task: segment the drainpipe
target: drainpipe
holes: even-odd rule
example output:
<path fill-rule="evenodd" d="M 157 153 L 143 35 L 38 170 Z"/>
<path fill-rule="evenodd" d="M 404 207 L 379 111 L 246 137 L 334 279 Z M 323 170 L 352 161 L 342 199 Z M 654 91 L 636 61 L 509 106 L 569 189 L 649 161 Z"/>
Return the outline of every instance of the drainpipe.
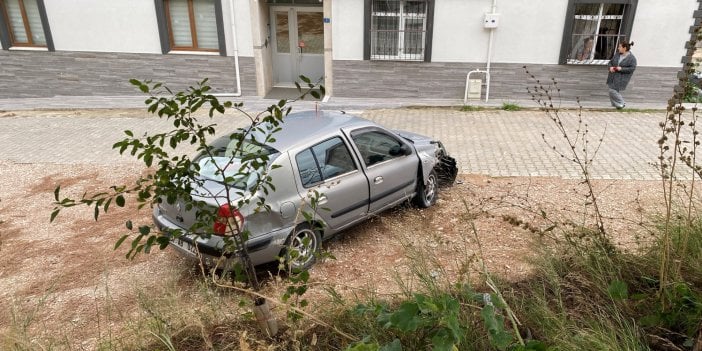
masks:
<path fill-rule="evenodd" d="M 491 28 L 490 29 L 489 42 L 488 47 L 487 60 L 486 69 L 487 73 L 486 82 L 486 93 L 485 102 L 488 102 L 490 89 L 490 73 L 492 53 L 493 43 L 494 37 L 494 33 L 495 27 Z M 493 0 L 491 10 L 491 14 L 496 14 L 497 0 Z"/>
<path fill-rule="evenodd" d="M 232 44 L 233 50 L 236 80 L 236 92 L 232 93 L 226 93 L 212 94 L 218 96 L 230 96 L 239 97 L 242 95 L 241 90 L 240 70 L 239 63 L 239 57 L 237 41 L 234 6 L 235 0 L 230 0 L 230 16 L 232 36 L 231 42 Z"/>

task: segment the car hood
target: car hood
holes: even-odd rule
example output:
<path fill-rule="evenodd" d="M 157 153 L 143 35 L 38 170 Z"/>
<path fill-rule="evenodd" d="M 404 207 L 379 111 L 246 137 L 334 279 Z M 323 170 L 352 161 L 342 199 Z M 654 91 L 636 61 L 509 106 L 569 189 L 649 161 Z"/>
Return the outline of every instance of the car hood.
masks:
<path fill-rule="evenodd" d="M 427 136 L 411 132 L 399 130 L 394 130 L 393 132 L 406 139 L 413 143 L 415 147 L 426 146 L 433 143 L 434 139 Z"/>

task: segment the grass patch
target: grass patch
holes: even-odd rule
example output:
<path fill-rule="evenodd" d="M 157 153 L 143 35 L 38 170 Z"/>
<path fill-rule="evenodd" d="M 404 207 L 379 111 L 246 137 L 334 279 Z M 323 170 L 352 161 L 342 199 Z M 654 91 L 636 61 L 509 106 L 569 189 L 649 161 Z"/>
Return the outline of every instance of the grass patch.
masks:
<path fill-rule="evenodd" d="M 501 107 L 502 110 L 509 111 L 519 111 L 523 108 L 516 103 L 504 102 Z"/>
<path fill-rule="evenodd" d="M 460 109 L 460 111 L 465 112 L 470 112 L 483 111 L 487 109 L 486 107 L 480 106 L 467 105 L 463 105 Z"/>

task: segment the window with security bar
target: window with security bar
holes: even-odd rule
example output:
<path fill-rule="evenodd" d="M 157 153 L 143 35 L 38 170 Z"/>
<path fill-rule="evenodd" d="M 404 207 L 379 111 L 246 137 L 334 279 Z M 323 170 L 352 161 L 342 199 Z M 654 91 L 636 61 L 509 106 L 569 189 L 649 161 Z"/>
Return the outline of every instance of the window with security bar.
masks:
<path fill-rule="evenodd" d="M 570 12 L 572 16 L 567 26 L 570 30 L 570 34 L 563 37 L 569 42 L 564 44 L 565 63 L 573 64 L 606 65 L 615 53 L 619 42 L 628 40 L 636 2 L 622 0 L 618 1 L 598 2 L 576 1 L 571 0 Z"/>
<path fill-rule="evenodd" d="M 425 49 L 427 38 L 428 0 L 371 0 L 370 46 L 370 60 L 394 60 L 421 61 L 425 60 Z"/>

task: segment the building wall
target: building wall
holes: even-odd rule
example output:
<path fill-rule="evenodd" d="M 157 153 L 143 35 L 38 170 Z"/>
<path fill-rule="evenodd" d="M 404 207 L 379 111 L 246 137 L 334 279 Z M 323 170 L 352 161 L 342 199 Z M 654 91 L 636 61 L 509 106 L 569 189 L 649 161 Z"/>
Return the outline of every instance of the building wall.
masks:
<path fill-rule="evenodd" d="M 523 62 L 541 64 L 558 64 L 563 29 L 568 2 L 564 0 L 513 0 L 498 2 L 499 26 L 494 33 L 492 62 L 514 63 Z M 432 62 L 487 62 L 487 55 L 490 31 L 483 26 L 484 14 L 491 11 L 492 0 L 465 1 L 457 0 L 437 0 L 435 7 Z"/>
<path fill-rule="evenodd" d="M 56 51 L 126 52 L 139 53 L 161 53 L 154 2 L 141 0 L 122 0 L 118 1 L 100 0 L 45 0 L 46 11 Z"/>
<path fill-rule="evenodd" d="M 481 63 L 376 62 L 347 60 L 334 60 L 335 96 L 366 98 L 386 97 L 391 98 L 463 99 L 467 72 L 479 67 Z M 529 71 L 542 81 L 548 82 L 552 77 L 556 77 L 563 101 L 573 102 L 579 97 L 583 103 L 594 102 L 601 104 L 609 101 L 606 84 L 607 70 L 603 67 L 568 65 L 527 64 Z M 637 102 L 659 102 L 663 104 L 673 95 L 673 88 L 678 82 L 676 74 L 681 68 L 638 67 L 625 93 L 626 100 L 633 105 Z M 491 78 L 490 101 L 505 101 L 526 100 L 532 98 L 527 92 L 527 87 L 535 85 L 525 72 L 522 64 L 498 63 L 493 66 Z M 483 87 L 483 98 L 486 91 Z"/>
<path fill-rule="evenodd" d="M 332 0 L 332 16 L 331 20 L 332 26 L 333 60 L 363 60 L 364 14 L 364 10 L 363 1 L 359 0 Z"/>
<path fill-rule="evenodd" d="M 125 53 L 161 53 L 155 6 L 153 0 L 44 0 L 56 51 L 116 52 Z M 249 0 L 222 0 L 224 32 L 227 39 L 227 56 L 234 56 L 234 45 L 232 33 L 233 22 L 236 32 L 236 42 L 240 56 L 253 57 Z M 234 23 L 232 19 L 230 9 L 234 3 Z"/>
<path fill-rule="evenodd" d="M 221 92 L 234 90 L 235 78 L 233 63 L 234 45 L 232 30 L 236 29 L 236 41 L 241 59 L 242 88 L 245 95 L 264 95 L 270 86 L 271 69 L 267 4 L 262 0 L 222 0 L 225 33 L 228 56 L 161 54 L 154 0 L 45 0 L 56 52 L 0 50 L 0 96 L 107 95 L 135 94 L 135 90 L 127 82 L 132 77 L 162 81 L 179 90 L 203 77 L 209 77 L 213 86 Z M 493 0 L 436 0 L 435 8 L 432 63 L 363 61 L 364 8 L 361 0 L 332 0 L 333 77 L 334 95 L 353 97 L 425 97 L 462 98 L 467 71 L 485 67 L 489 32 L 482 25 L 483 14 L 489 10 Z M 557 65 L 567 5 L 567 0 L 499 0 L 500 25 L 494 33 L 492 98 L 508 98 L 525 90 L 519 68 L 525 64 L 542 71 L 547 77 L 556 76 L 571 90 L 567 94 L 600 100 L 604 95 L 604 66 L 581 67 Z M 692 14 L 698 5 L 697 0 L 677 0 L 674 7 L 666 0 L 641 0 L 638 4 L 632 35 L 639 64 L 627 98 L 633 101 L 650 98 L 665 101 L 681 64 L 680 59 L 685 53 L 684 42 L 689 39 L 689 28 L 693 23 Z M 261 18 L 257 22 L 251 19 L 254 12 Z M 230 14 L 234 4 L 234 23 Z"/>
<path fill-rule="evenodd" d="M 636 55 L 639 65 L 661 67 L 681 67 L 680 58 L 686 54 L 685 44 L 689 39 L 689 30 L 694 23 L 693 12 L 699 8 L 697 0 L 677 0 L 673 2 L 665 0 L 639 0 L 632 31 L 631 40 L 635 42 L 632 51 Z"/>
<path fill-rule="evenodd" d="M 492 0 L 436 0 L 431 62 L 363 61 L 363 7 L 356 0 L 334 0 L 333 20 L 334 30 L 334 92 L 335 96 L 358 97 L 440 98 L 463 99 L 466 74 L 473 69 L 485 69 L 490 31 L 483 27 L 484 14 L 491 11 Z M 563 98 L 573 100 L 578 96 L 584 101 L 608 101 L 605 83 L 607 71 L 603 66 L 558 65 L 568 0 L 513 0 L 498 2 L 499 26 L 494 32 L 493 42 L 491 99 L 529 99 L 526 92 L 527 80 L 522 68 L 525 64 L 542 79 L 558 78 Z M 689 38 L 689 28 L 694 22 L 692 15 L 699 5 L 697 0 L 678 0 L 673 7 L 668 0 L 640 0 L 638 4 L 634 20 L 631 39 L 636 43 L 632 51 L 637 56 L 639 66 L 625 95 L 628 101 L 666 102 L 673 95 L 673 88 L 677 83 L 676 75 L 682 66 L 680 59 L 685 53 L 685 43 Z"/>
<path fill-rule="evenodd" d="M 498 1 L 499 25 L 494 34 L 492 63 L 558 64 L 568 0 L 504 0 Z M 639 0 L 637 8 L 631 38 L 635 43 L 633 50 L 639 60 L 639 65 L 655 67 L 680 67 L 680 57 L 685 53 L 684 43 L 689 39 L 689 28 L 694 22 L 692 15 L 698 4 L 696 0 L 677 0 L 674 6 L 667 0 Z M 486 63 L 490 30 L 483 28 L 483 15 L 491 10 L 492 0 L 435 0 L 435 6 L 432 62 L 463 62 Z M 363 60 L 363 30 L 364 12 L 362 2 L 357 0 L 333 0 L 333 20 L 334 43 L 344 43 L 334 46 L 334 60 Z"/>
<path fill-rule="evenodd" d="M 0 50 L 0 96 L 4 98 L 67 96 L 132 95 L 141 95 L 139 91 L 128 82 L 132 78 L 163 83 L 175 91 L 182 90 L 197 83 L 204 78 L 209 78 L 209 84 L 215 93 L 233 93 L 236 87 L 233 57 L 188 55 L 141 54 L 129 53 L 8 51 Z M 244 95 L 256 95 L 256 82 L 253 58 L 241 57 L 240 64 L 242 91 Z"/>

